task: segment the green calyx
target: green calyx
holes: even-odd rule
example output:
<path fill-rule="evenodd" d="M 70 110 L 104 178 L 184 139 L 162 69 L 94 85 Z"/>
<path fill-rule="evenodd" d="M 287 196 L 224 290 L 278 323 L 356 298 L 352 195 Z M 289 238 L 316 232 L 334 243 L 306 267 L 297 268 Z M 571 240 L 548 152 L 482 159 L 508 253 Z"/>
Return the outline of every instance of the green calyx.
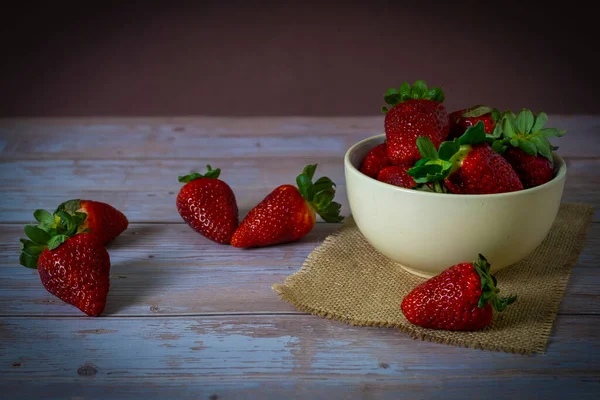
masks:
<path fill-rule="evenodd" d="M 494 139 L 485 132 L 483 121 L 478 121 L 475 125 L 468 128 L 463 135 L 451 141 L 446 141 L 441 143 L 437 150 L 432 141 L 427 137 L 417 137 L 417 144 L 421 157 L 407 173 L 412 176 L 417 184 L 432 183 L 434 192 L 447 193 L 447 190 L 443 184 L 443 180 L 460 168 L 463 159 L 470 151 L 473 145 L 484 143 L 492 143 Z"/>
<path fill-rule="evenodd" d="M 526 153 L 533 156 L 540 154 L 552 162 L 553 161 L 552 152 L 559 148 L 550 144 L 549 137 L 561 137 L 566 134 L 566 130 L 561 130 L 554 128 L 543 128 L 548 120 L 547 114 L 543 112 L 535 115 L 531 110 L 523 108 L 518 114 L 508 111 L 504 111 L 501 116 L 492 135 L 497 139 L 492 144 L 493 149 L 499 153 L 503 153 L 510 146 L 519 148 Z"/>
<path fill-rule="evenodd" d="M 341 204 L 333 201 L 335 194 L 335 184 L 329 177 L 322 177 L 313 183 L 313 178 L 318 164 L 313 164 L 306 166 L 301 174 L 297 176 L 296 181 L 299 191 L 302 196 L 310 205 L 322 218 L 326 222 L 337 223 L 343 221 L 344 217 L 340 215 Z"/>
<path fill-rule="evenodd" d="M 65 209 L 59 209 L 52 215 L 48 211 L 39 209 L 34 212 L 34 218 L 39 222 L 38 225 L 26 225 L 24 229 L 26 237 L 20 239 L 21 247 L 20 264 L 26 267 L 36 269 L 39 257 L 45 249 L 53 250 L 57 248 L 69 238 L 77 234 L 80 227 L 86 219 L 87 214 L 74 211 L 70 213 Z"/>
<path fill-rule="evenodd" d="M 207 164 L 207 172 L 204 174 L 196 173 L 192 173 L 184 176 L 180 176 L 178 177 L 178 181 L 184 183 L 188 183 L 194 180 L 202 178 L 210 178 L 217 179 L 220 175 L 221 170 L 218 168 L 213 170 L 211 166 Z"/>
<path fill-rule="evenodd" d="M 421 80 L 416 80 L 412 86 L 408 82 L 404 82 L 399 89 L 391 88 L 387 90 L 384 96 L 384 100 L 388 106 L 382 106 L 381 111 L 386 114 L 392 107 L 404 101 L 411 99 L 423 99 L 435 101 L 441 103 L 444 101 L 445 97 L 443 90 L 441 87 L 428 88 L 425 81 Z"/>
<path fill-rule="evenodd" d="M 502 297 L 498 295 L 500 291 L 496 286 L 496 280 L 490 273 L 490 265 L 487 260 L 483 255 L 479 254 L 478 259 L 473 265 L 481 280 L 481 291 L 482 293 L 478 303 L 478 308 L 482 308 L 489 302 L 495 310 L 500 312 L 505 310 L 507 306 L 513 303 L 517 300 L 517 296 Z"/>

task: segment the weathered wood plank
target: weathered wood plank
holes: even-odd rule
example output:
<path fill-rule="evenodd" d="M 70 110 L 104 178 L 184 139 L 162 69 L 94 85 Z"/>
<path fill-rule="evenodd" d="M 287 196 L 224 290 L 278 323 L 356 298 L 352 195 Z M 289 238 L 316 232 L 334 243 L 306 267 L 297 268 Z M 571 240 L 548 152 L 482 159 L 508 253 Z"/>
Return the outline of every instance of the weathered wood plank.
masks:
<path fill-rule="evenodd" d="M 266 156 L 283 158 L 311 154 L 316 154 L 322 157 L 343 155 L 347 148 L 358 140 L 383 132 L 383 115 L 367 117 L 337 117 L 223 118 L 213 117 L 177 118 L 111 118 L 47 119 L 0 119 L 0 155 L 5 159 L 30 159 L 51 158 L 74 159 L 138 158 L 184 158 L 197 159 L 215 157 L 253 158 Z M 564 156 L 579 157 L 597 157 L 600 146 L 600 116 L 573 116 L 551 115 L 548 125 L 568 130 L 568 134 L 556 141 L 560 146 L 559 153 Z"/>
<path fill-rule="evenodd" d="M 175 207 L 175 198 L 182 185 L 176 178 L 192 171 L 203 171 L 207 163 L 222 169 L 221 178 L 230 184 L 235 193 L 242 216 L 278 185 L 288 183 L 295 184 L 295 178 L 308 163 L 319 164 L 316 176 L 329 176 L 337 185 L 336 201 L 341 202 L 343 215 L 349 215 L 342 158 L 320 158 L 309 156 L 284 159 L 266 158 L 248 160 L 216 159 L 212 158 L 197 161 L 179 160 L 50 160 L 11 161 L 0 162 L 0 177 L 3 187 L 0 197 L 0 223 L 30 221 L 34 210 L 38 208 L 53 210 L 60 202 L 72 198 L 87 198 L 108 202 L 124 212 L 132 222 L 182 222 Z M 586 202 L 596 206 L 596 220 L 600 220 L 600 176 L 596 171 L 600 170 L 600 159 L 567 159 L 568 171 L 563 198 L 565 202 Z"/>
<path fill-rule="evenodd" d="M 11 390 L 11 396 L 41 398 L 63 397 L 67 389 L 70 396 L 103 396 L 128 386 L 125 392 L 156 399 L 170 389 L 168 397 L 200 395 L 226 398 L 255 393 L 262 398 L 288 398 L 297 394 L 304 398 L 319 398 L 319 394 L 337 393 L 352 397 L 371 398 L 412 397 L 463 398 L 480 393 L 485 388 L 493 390 L 495 398 L 521 397 L 523 389 L 529 395 L 541 395 L 545 398 L 590 398 L 600 390 L 600 368 L 598 364 L 600 317 L 563 317 L 558 320 L 546 354 L 528 356 L 461 348 L 414 340 L 392 329 L 355 327 L 313 316 L 226 316 L 198 318 L 40 319 L 4 318 L 0 324 L 0 336 L 5 345 L 0 352 L 0 387 Z"/>
<path fill-rule="evenodd" d="M 105 316 L 164 315 L 194 315 L 216 313 L 295 313 L 296 309 L 281 300 L 271 288 L 274 283 L 280 283 L 289 275 L 299 269 L 312 250 L 340 225 L 336 224 L 318 224 L 308 236 L 295 243 L 247 251 L 210 242 L 183 224 L 134 224 L 108 247 L 111 257 L 111 288 L 105 312 Z M 0 315 L 35 315 L 40 316 L 59 315 L 81 317 L 80 311 L 52 296 L 42 286 L 35 270 L 30 270 L 18 265 L 19 238 L 23 229 L 16 225 L 1 225 L 0 233 Z M 600 295 L 597 289 L 600 284 L 600 223 L 593 223 L 585 247 L 574 270 L 560 310 L 561 314 L 600 314 Z"/>
<path fill-rule="evenodd" d="M 369 375 L 346 377 L 342 375 L 331 378 L 316 376 L 303 377 L 283 376 L 277 378 L 250 376 L 219 377 L 215 380 L 205 377 L 191 379 L 183 371 L 180 375 L 167 378 L 137 379 L 133 380 L 91 377 L 59 378 L 31 380 L 26 378 L 9 378 L 0 380 L 0 389 L 11 394 L 11 400 L 50 399 L 62 400 L 67 392 L 71 399 L 102 399 L 127 400 L 141 398 L 149 400 L 171 398 L 196 400 L 201 399 L 213 400 L 226 399 L 257 399 L 268 400 L 291 399 L 307 400 L 322 399 L 335 400 L 362 399 L 377 400 L 418 399 L 445 400 L 452 399 L 481 398 L 483 393 L 493 392 L 494 399 L 507 399 L 512 400 L 538 398 L 548 400 L 560 400 L 574 396 L 579 400 L 596 400 L 599 392 L 597 378 L 586 375 L 580 377 L 562 376 L 559 371 L 552 379 L 544 376 L 531 376 L 521 377 L 509 376 L 461 378 L 430 377 L 419 379 L 409 377 L 390 379 Z"/>

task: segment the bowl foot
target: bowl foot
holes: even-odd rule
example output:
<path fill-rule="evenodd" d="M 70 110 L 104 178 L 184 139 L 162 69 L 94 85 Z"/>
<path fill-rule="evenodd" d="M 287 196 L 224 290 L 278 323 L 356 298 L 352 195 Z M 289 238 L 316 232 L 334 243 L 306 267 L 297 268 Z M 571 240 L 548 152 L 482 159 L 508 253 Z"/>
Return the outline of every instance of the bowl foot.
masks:
<path fill-rule="evenodd" d="M 428 279 L 434 276 L 434 274 L 429 273 L 425 273 L 421 271 L 416 270 L 405 266 L 401 264 L 398 264 L 401 268 L 414 275 L 424 278 Z"/>

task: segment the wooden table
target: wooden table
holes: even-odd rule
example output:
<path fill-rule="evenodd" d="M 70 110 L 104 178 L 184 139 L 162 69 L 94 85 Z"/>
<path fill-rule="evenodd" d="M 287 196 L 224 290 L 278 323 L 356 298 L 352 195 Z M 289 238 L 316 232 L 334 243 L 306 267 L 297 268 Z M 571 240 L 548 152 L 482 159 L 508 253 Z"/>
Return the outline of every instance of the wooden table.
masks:
<path fill-rule="evenodd" d="M 294 244 L 246 251 L 210 242 L 183 223 L 175 208 L 175 197 L 181 186 L 176 177 L 211 164 L 235 190 L 242 216 L 277 185 L 292 182 L 307 163 L 319 163 L 317 174 L 330 176 L 338 185 L 338 198 L 347 214 L 342 158 L 348 147 L 358 140 L 382 132 L 382 116 L 352 118 L 222 118 L 38 119 L 0 121 L 0 181 L 2 186 L 0 214 L 0 390 L 10 398 L 77 399 L 137 398 L 158 399 L 304 398 L 308 399 L 489 398 L 597 398 L 600 394 L 600 250 L 600 226 L 597 211 L 583 252 L 575 267 L 547 348 L 547 353 L 528 356 L 453 347 L 414 340 L 393 329 L 355 327 L 302 313 L 281 300 L 270 287 L 299 269 L 307 254 L 340 225 L 319 223 L 307 237 Z M 127 214 L 131 227 L 108 247 L 112 259 L 111 288 L 105 313 L 92 319 L 47 293 L 35 272 L 18 265 L 19 241 L 25 223 L 33 222 L 32 211 L 38 208 L 51 209 L 70 197 L 107 201 Z M 600 118 L 591 116 L 550 116 L 549 125 L 568 130 L 557 152 L 567 159 L 568 173 L 563 201 L 600 204 Z"/>

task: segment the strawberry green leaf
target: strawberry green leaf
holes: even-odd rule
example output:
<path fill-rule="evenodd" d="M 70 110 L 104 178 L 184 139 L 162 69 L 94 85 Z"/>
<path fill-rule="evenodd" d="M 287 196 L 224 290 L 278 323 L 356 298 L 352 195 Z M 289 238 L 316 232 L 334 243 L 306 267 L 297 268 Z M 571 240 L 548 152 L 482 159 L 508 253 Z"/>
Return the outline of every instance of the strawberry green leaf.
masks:
<path fill-rule="evenodd" d="M 221 170 L 218 168 L 213 170 L 211 166 L 207 164 L 207 172 L 204 174 L 196 173 L 192 173 L 184 176 L 180 176 L 178 177 L 178 181 L 184 183 L 188 183 L 194 180 L 202 178 L 208 178 L 217 179 L 220 175 Z"/>
<path fill-rule="evenodd" d="M 390 88 L 385 94 L 384 97 L 384 101 L 388 104 L 394 104 L 398 103 L 400 98 L 401 98 L 401 94 L 400 91 L 394 88 Z"/>
<path fill-rule="evenodd" d="M 517 147 L 519 146 L 519 142 L 518 138 L 514 137 L 512 139 L 511 138 L 509 142 L 513 147 Z"/>
<path fill-rule="evenodd" d="M 545 112 L 541 112 L 535 117 L 535 121 L 532 128 L 531 127 L 531 132 L 537 132 L 541 130 L 542 128 L 546 123 L 548 119 L 548 117 L 546 113 Z"/>
<path fill-rule="evenodd" d="M 457 141 L 446 141 L 441 143 L 439 149 L 438 153 L 440 159 L 448 161 L 455 154 L 459 151 L 460 146 Z"/>
<path fill-rule="evenodd" d="M 427 99 L 441 103 L 443 103 L 445 99 L 445 95 L 443 89 L 440 87 L 434 87 L 427 92 L 424 98 Z"/>
<path fill-rule="evenodd" d="M 563 130 L 559 130 L 555 128 L 544 128 L 539 131 L 543 136 L 548 137 L 561 137 L 565 135 L 567 131 Z"/>
<path fill-rule="evenodd" d="M 423 98 L 425 94 L 427 91 L 427 87 L 426 83 L 422 80 L 418 80 L 414 82 L 414 83 L 411 90 L 411 97 L 414 99 L 418 99 Z"/>
<path fill-rule="evenodd" d="M 406 100 L 404 99 L 410 98 L 411 90 L 410 84 L 407 82 L 403 82 L 400 87 L 399 90 L 400 96 L 401 94 L 401 99 Z"/>
<path fill-rule="evenodd" d="M 462 117 L 467 118 L 474 118 L 479 117 L 486 114 L 491 113 L 492 110 L 493 109 L 489 107 L 484 105 L 478 105 L 470 108 L 465 112 L 462 115 Z"/>
<path fill-rule="evenodd" d="M 435 87 L 428 90 L 426 83 L 422 80 L 417 80 L 412 86 L 407 82 L 402 83 L 399 89 L 389 88 L 384 95 L 384 100 L 388 106 L 381 106 L 381 113 L 388 113 L 390 108 L 400 103 L 410 99 L 425 99 L 435 101 L 441 103 L 445 100 L 444 90 L 440 87 Z"/>
<path fill-rule="evenodd" d="M 335 196 L 335 191 L 336 190 L 330 189 L 332 188 L 320 191 L 315 194 L 313 200 L 313 204 L 319 209 L 326 209 L 333 200 Z"/>
<path fill-rule="evenodd" d="M 47 244 L 51 237 L 49 233 L 38 227 L 31 225 L 26 225 L 24 228 L 25 233 L 34 243 L 38 244 L 43 245 Z"/>
<path fill-rule="evenodd" d="M 32 256 L 22 252 L 20 255 L 19 262 L 20 260 L 20 265 L 33 269 L 37 269 L 37 265 L 38 257 Z"/>
<path fill-rule="evenodd" d="M 57 208 L 55 212 L 55 213 L 59 211 L 65 211 L 69 213 L 69 214 L 73 214 L 75 212 L 80 209 L 81 200 L 79 199 L 71 199 L 60 204 Z"/>
<path fill-rule="evenodd" d="M 313 185 L 313 189 L 314 193 L 317 193 L 321 191 L 332 187 L 336 187 L 336 184 L 333 182 L 327 177 L 320 177 Z"/>
<path fill-rule="evenodd" d="M 40 223 L 40 226 L 44 227 L 48 227 L 52 225 L 54 223 L 54 219 L 52 215 L 47 211 L 42 209 L 37 209 L 39 210 L 35 210 L 34 214 L 33 214 L 35 219 Z"/>
<path fill-rule="evenodd" d="M 434 160 L 439 158 L 438 153 L 431 139 L 425 136 L 419 136 L 416 141 L 417 147 L 420 153 L 423 158 L 428 158 Z"/>
<path fill-rule="evenodd" d="M 501 112 L 498 109 L 494 108 L 493 108 L 490 113 L 491 113 L 492 119 L 496 122 L 500 120 L 502 116 Z"/>
<path fill-rule="evenodd" d="M 530 132 L 533 126 L 534 122 L 534 117 L 532 112 L 528 109 L 522 109 L 517 116 L 516 122 L 516 126 L 519 133 L 525 134 Z"/>
<path fill-rule="evenodd" d="M 340 215 L 341 204 L 335 202 L 331 202 L 326 208 L 318 212 L 321 217 L 325 222 L 330 223 L 338 223 L 343 221 L 344 217 Z"/>
<path fill-rule="evenodd" d="M 496 311 L 501 312 L 505 310 L 508 305 L 512 304 L 517 300 L 517 296 L 501 297 L 499 295 L 500 290 L 498 289 L 496 280 L 490 273 L 490 265 L 487 260 L 483 255 L 479 254 L 477 261 L 472 264 L 474 268 L 480 277 L 481 287 L 481 292 L 482 294 L 479 300 L 478 307 L 482 308 L 489 302 Z"/>
<path fill-rule="evenodd" d="M 303 173 L 305 174 L 312 180 L 318 164 L 311 164 L 313 165 L 308 165 L 304 168 Z"/>
<path fill-rule="evenodd" d="M 307 174 L 303 173 L 297 176 L 296 181 L 299 191 L 303 198 L 309 202 L 313 200 L 313 184 L 311 178 Z"/>
<path fill-rule="evenodd" d="M 530 142 L 535 146 L 539 154 L 540 154 L 545 157 L 551 161 L 553 161 L 552 152 L 551 146 L 546 138 L 542 136 L 534 136 L 530 138 Z"/>
<path fill-rule="evenodd" d="M 48 248 L 49 250 L 53 250 L 60 246 L 63 243 L 68 239 L 68 236 L 64 234 L 61 234 L 54 236 L 49 240 L 48 244 Z"/>
<path fill-rule="evenodd" d="M 463 135 L 458 138 L 458 144 L 461 145 L 468 145 L 466 144 L 472 145 L 482 143 L 487 141 L 487 135 L 486 135 L 483 121 L 479 121 L 474 125 L 469 127 L 463 134 Z"/>
<path fill-rule="evenodd" d="M 24 253 L 33 257 L 39 257 L 40 255 L 46 247 L 45 245 L 37 245 L 33 244 L 35 245 L 31 245 L 24 247 L 23 252 Z"/>
<path fill-rule="evenodd" d="M 535 156 L 537 155 L 537 149 L 535 145 L 529 141 L 521 139 L 518 142 L 519 148 L 526 153 L 530 155 Z"/>
<path fill-rule="evenodd" d="M 494 151 L 500 154 L 504 153 L 506 151 L 507 147 L 504 141 L 502 140 L 495 140 L 492 144 L 491 146 Z"/>

